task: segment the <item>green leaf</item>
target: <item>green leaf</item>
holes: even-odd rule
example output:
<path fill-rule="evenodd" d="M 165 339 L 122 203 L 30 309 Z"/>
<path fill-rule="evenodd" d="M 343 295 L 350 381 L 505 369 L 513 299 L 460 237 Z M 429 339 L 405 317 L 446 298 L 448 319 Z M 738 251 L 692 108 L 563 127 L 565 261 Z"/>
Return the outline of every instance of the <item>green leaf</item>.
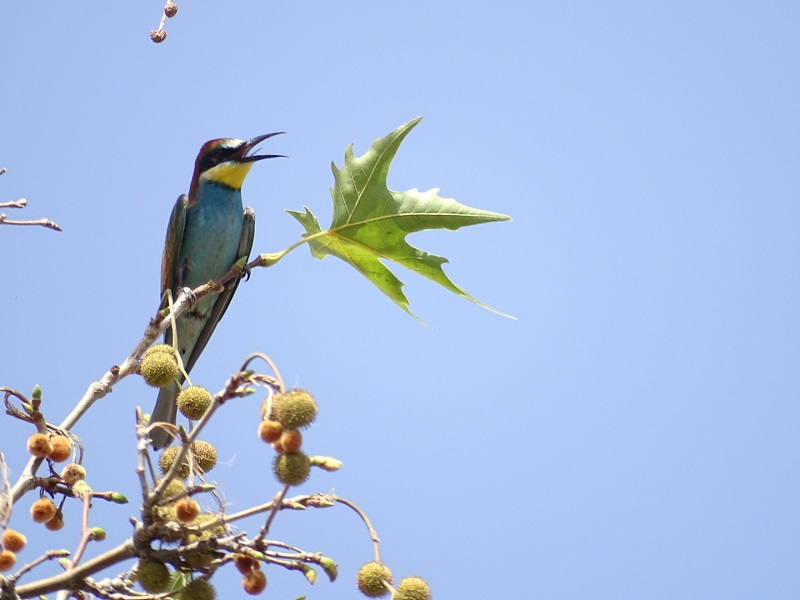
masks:
<path fill-rule="evenodd" d="M 412 246 L 406 240 L 406 235 L 431 228 L 455 230 L 465 226 L 511 219 L 505 215 L 469 207 L 451 199 L 439 197 L 437 188 L 422 192 L 416 189 L 400 192 L 387 189 L 387 177 L 390 165 L 402 141 L 422 118 L 416 118 L 386 136 L 374 141 L 370 149 L 360 157 L 354 157 L 352 145 L 346 148 L 343 168 L 339 169 L 333 163 L 334 186 L 331 191 L 334 206 L 332 223 L 329 229 L 323 231 L 315 215 L 305 206 L 305 212 L 287 211 L 303 225 L 312 255 L 321 259 L 328 255 L 335 256 L 349 263 L 410 315 L 408 300 L 402 290 L 403 284 L 382 261 L 387 261 L 407 268 L 435 282 L 449 290 L 487 309 L 503 314 L 480 302 L 450 280 L 441 267 L 448 262 L 446 258 L 428 253 Z"/>

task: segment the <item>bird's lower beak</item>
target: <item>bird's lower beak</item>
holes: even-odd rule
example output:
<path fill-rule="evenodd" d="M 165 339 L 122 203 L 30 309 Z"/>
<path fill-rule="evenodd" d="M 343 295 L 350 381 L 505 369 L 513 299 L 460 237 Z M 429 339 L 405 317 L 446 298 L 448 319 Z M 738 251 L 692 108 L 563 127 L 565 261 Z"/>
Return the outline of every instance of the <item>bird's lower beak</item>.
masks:
<path fill-rule="evenodd" d="M 242 145 L 242 153 L 239 159 L 242 162 L 254 162 L 259 160 L 272 158 L 285 157 L 284 155 L 270 154 L 248 154 L 253 148 L 263 141 L 277 135 L 283 134 L 285 132 L 275 132 L 258 136 L 257 136 L 249 140 Z"/>

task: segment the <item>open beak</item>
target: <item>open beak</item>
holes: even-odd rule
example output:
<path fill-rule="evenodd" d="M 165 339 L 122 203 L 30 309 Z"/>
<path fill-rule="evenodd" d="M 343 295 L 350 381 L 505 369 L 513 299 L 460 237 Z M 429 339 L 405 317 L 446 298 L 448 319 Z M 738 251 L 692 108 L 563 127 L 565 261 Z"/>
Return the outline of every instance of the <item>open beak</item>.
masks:
<path fill-rule="evenodd" d="M 256 146 L 263 141 L 277 135 L 283 134 L 285 132 L 275 132 L 258 136 L 257 136 L 243 143 L 237 152 L 236 160 L 240 162 L 254 162 L 259 160 L 283 157 L 287 156 L 274 154 L 247 154 Z"/>

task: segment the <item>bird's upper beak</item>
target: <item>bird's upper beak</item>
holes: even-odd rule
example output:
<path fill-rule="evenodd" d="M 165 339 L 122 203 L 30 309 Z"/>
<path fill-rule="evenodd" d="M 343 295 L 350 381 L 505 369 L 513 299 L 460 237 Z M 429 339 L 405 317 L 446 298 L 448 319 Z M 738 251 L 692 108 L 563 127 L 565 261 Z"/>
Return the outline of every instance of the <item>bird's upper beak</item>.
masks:
<path fill-rule="evenodd" d="M 283 134 L 285 132 L 275 132 L 258 136 L 244 142 L 236 152 L 235 159 L 240 162 L 254 162 L 259 160 L 272 158 L 285 157 L 284 155 L 270 154 L 247 154 L 257 145 L 267 139 L 277 135 Z"/>

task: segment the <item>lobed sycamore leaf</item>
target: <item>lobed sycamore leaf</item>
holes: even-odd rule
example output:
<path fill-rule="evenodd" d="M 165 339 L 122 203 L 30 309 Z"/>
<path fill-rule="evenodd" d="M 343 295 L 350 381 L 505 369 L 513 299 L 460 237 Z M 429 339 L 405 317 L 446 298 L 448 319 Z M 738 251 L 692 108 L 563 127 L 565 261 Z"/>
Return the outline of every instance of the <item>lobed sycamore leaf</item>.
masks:
<path fill-rule="evenodd" d="M 429 229 L 444 229 L 455 230 L 465 226 L 511 219 L 505 215 L 469 207 L 451 199 L 439 197 L 437 188 L 422 192 L 416 189 L 400 192 L 387 189 L 387 176 L 391 162 L 404 138 L 420 122 L 421 117 L 405 124 L 386 136 L 374 141 L 369 150 L 360 157 L 354 156 L 352 144 L 346 148 L 343 167 L 339 169 L 332 163 L 334 186 L 331 190 L 333 202 L 333 216 L 331 226 L 323 231 L 317 219 L 306 206 L 304 211 L 287 211 L 303 225 L 312 255 L 321 259 L 329 255 L 335 256 L 349 263 L 398 305 L 410 314 L 409 303 L 402 290 L 403 284 L 382 261 L 388 261 L 409 269 L 435 282 L 449 290 L 487 309 L 503 314 L 480 302 L 450 280 L 441 266 L 448 262 L 446 258 L 428 253 L 409 244 L 406 240 L 408 234 Z"/>

